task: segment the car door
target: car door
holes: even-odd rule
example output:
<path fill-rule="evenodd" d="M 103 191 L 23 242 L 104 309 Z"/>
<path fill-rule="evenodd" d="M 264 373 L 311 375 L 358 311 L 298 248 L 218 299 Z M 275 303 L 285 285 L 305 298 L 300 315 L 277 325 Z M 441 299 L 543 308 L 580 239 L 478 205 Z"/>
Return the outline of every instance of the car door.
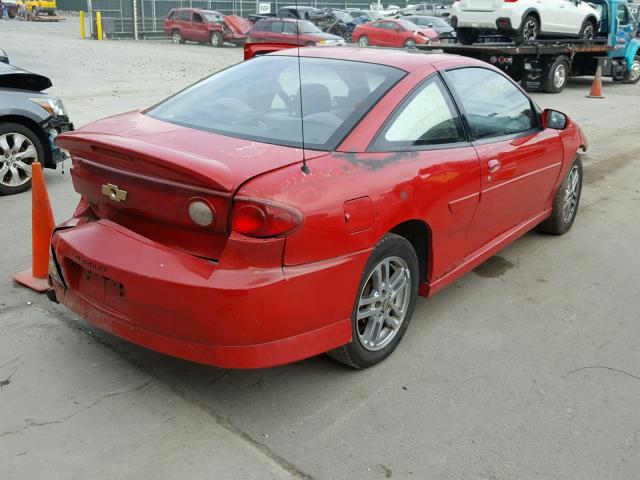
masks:
<path fill-rule="evenodd" d="M 184 10 L 180 10 L 178 21 L 179 28 L 182 35 L 185 40 L 193 41 L 192 35 L 191 22 L 191 11 L 187 9 L 182 9 Z"/>
<path fill-rule="evenodd" d="M 298 38 L 297 34 L 296 29 L 297 24 L 293 22 L 282 22 L 282 29 L 281 33 L 283 40 L 283 42 L 293 44 L 298 44 Z"/>
<path fill-rule="evenodd" d="M 391 21 L 384 21 L 382 24 L 384 46 L 388 46 L 395 47 L 403 46 L 403 40 L 402 35 L 398 33 L 398 29 L 404 30 L 400 25 L 395 22 Z"/>
<path fill-rule="evenodd" d="M 585 16 L 580 4 L 581 0 L 558 0 L 558 13 L 555 17 L 556 25 L 554 25 L 553 32 L 572 35 L 576 35 L 580 32 Z M 551 0 L 544 0 L 547 4 L 552 5 Z M 546 15 L 547 18 L 551 19 L 553 15 Z"/>
<path fill-rule="evenodd" d="M 191 35 L 194 41 L 203 42 L 209 41 L 209 35 L 208 30 L 203 17 L 199 12 L 193 12 L 191 22 Z"/>
<path fill-rule="evenodd" d="M 542 214 L 547 208 L 563 162 L 563 146 L 556 129 L 541 129 L 538 110 L 526 94 L 504 75 L 492 69 L 474 66 L 447 70 L 444 76 L 460 107 L 474 147 L 480 160 L 481 170 L 480 201 L 469 232 L 469 254 L 485 246 L 507 232 Z"/>
<path fill-rule="evenodd" d="M 388 156 L 391 151 L 395 157 L 411 159 L 400 164 L 392 171 L 388 171 L 388 175 L 403 175 L 414 176 L 409 184 L 399 183 L 399 190 L 412 192 L 412 203 L 405 208 L 413 210 L 408 214 L 422 219 L 429 225 L 431 232 L 432 251 L 436 252 L 431 267 L 431 281 L 436 281 L 462 263 L 468 248 L 466 236 L 479 199 L 480 167 L 476 151 L 467 140 L 459 114 L 448 91 L 439 75 L 435 72 L 413 90 L 394 112 L 368 148 L 369 156 Z"/>

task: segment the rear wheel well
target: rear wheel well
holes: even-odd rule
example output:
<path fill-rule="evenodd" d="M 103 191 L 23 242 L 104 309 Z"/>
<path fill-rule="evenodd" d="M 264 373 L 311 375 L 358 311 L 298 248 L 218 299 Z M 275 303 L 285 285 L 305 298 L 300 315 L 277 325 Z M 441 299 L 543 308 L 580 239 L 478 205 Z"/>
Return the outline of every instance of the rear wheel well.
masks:
<path fill-rule="evenodd" d="M 0 123 L 14 123 L 22 125 L 35 133 L 41 142 L 44 148 L 45 160 L 44 158 L 43 167 L 55 168 L 52 159 L 52 155 L 50 145 L 49 138 L 38 123 L 26 117 L 18 115 L 7 115 L 5 116 L 0 116 Z"/>
<path fill-rule="evenodd" d="M 419 283 L 426 283 L 427 275 L 427 270 L 429 266 L 429 262 L 430 242 L 431 238 L 429 228 L 426 223 L 420 220 L 408 220 L 392 228 L 390 232 L 403 237 L 411 243 L 416 253 L 418 259 L 419 273 Z"/>

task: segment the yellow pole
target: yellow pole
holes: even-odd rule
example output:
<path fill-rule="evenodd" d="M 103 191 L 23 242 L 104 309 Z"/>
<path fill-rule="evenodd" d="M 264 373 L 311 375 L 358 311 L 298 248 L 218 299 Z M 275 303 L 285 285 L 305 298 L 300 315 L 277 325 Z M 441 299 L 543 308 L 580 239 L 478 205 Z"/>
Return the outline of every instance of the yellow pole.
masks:
<path fill-rule="evenodd" d="M 103 36 L 101 18 L 101 12 L 96 12 L 96 16 L 97 34 L 98 40 L 103 40 Z"/>
<path fill-rule="evenodd" d="M 85 39 L 85 16 L 84 11 L 80 11 L 79 13 L 80 23 L 80 31 L 81 39 Z"/>

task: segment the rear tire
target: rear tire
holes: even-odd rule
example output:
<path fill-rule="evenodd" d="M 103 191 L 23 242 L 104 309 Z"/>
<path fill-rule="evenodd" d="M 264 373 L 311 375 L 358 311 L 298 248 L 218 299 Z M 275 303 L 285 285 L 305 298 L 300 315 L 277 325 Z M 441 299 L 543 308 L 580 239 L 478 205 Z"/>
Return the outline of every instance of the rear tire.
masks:
<path fill-rule="evenodd" d="M 375 246 L 366 264 L 363 272 L 352 312 L 352 342 L 326 353 L 332 358 L 353 368 L 363 369 L 380 362 L 390 355 L 400 342 L 406 331 L 415 307 L 418 291 L 418 262 L 414 247 L 403 237 L 389 232 Z"/>
<path fill-rule="evenodd" d="M 560 235 L 564 234 L 570 230 L 577 214 L 581 193 L 583 173 L 582 163 L 579 155 L 577 155 L 568 171 L 565 178 L 559 187 L 554 197 L 551 216 L 538 226 L 538 230 L 549 234 Z"/>
<path fill-rule="evenodd" d="M 462 28 L 457 31 L 457 38 L 460 43 L 464 45 L 470 45 L 477 41 L 479 37 L 479 32 L 476 30 L 468 28 Z"/>
<path fill-rule="evenodd" d="M 173 30 L 171 38 L 172 39 L 172 43 L 177 44 L 182 44 L 186 43 L 180 31 L 176 29 L 177 30 Z"/>
<path fill-rule="evenodd" d="M 565 87 L 567 85 L 570 73 L 570 64 L 568 58 L 561 56 L 556 58 L 550 68 L 543 85 L 543 90 L 547 93 L 560 93 Z"/>
<path fill-rule="evenodd" d="M 404 48 L 415 48 L 416 43 L 415 40 L 409 39 L 404 42 Z"/>
<path fill-rule="evenodd" d="M 366 47 L 369 45 L 369 41 L 367 36 L 366 35 L 362 35 L 358 40 L 357 42 L 360 47 Z"/>
<path fill-rule="evenodd" d="M 537 17 L 532 14 L 528 14 L 523 20 L 520 27 L 518 35 L 514 40 L 517 45 L 537 40 L 540 32 L 540 23 Z"/>
<path fill-rule="evenodd" d="M 31 186 L 31 163 L 38 161 L 43 162 L 45 153 L 43 145 L 37 134 L 28 128 L 20 124 L 6 122 L 8 123 L 0 123 L 0 195 L 9 195 L 18 193 L 28 190 Z M 7 148 L 1 147 L 6 142 Z"/>
<path fill-rule="evenodd" d="M 217 31 L 215 31 L 211 33 L 211 35 L 210 42 L 213 47 L 219 48 L 223 46 L 224 40 L 221 33 Z"/>
<path fill-rule="evenodd" d="M 623 79 L 623 83 L 634 84 L 640 81 L 640 56 L 635 56 L 634 60 L 630 71 L 625 72 Z"/>

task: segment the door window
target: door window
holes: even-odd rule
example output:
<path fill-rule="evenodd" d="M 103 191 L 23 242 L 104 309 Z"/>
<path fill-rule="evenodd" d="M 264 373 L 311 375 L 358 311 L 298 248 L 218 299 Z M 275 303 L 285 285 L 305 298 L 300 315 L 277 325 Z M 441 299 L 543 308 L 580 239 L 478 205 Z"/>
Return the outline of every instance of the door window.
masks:
<path fill-rule="evenodd" d="M 283 24 L 285 22 L 271 22 L 271 24 L 268 30 L 269 31 L 275 33 L 280 33 L 282 32 Z"/>
<path fill-rule="evenodd" d="M 446 76 L 449 83 L 457 94 L 464 110 L 464 115 L 474 139 L 481 139 L 521 134 L 539 128 L 537 115 L 528 97 L 509 80 L 499 73 L 484 68 L 472 67 L 452 70 L 447 72 Z"/>
<path fill-rule="evenodd" d="M 373 150 L 384 151 L 400 148 L 407 148 L 457 143 L 465 140 L 460 120 L 449 96 L 439 78 L 433 76 L 411 94 L 401 107 L 393 116 L 391 120 L 374 142 Z"/>
<path fill-rule="evenodd" d="M 287 34 L 292 34 L 296 33 L 295 30 L 295 24 L 293 23 L 286 22 L 282 22 L 282 33 Z"/>
<path fill-rule="evenodd" d="M 193 15 L 193 20 L 192 18 L 193 23 L 203 23 L 203 17 L 198 13 L 194 12 Z"/>
<path fill-rule="evenodd" d="M 390 30 L 394 30 L 394 29 L 398 28 L 398 25 L 396 23 L 392 22 L 382 22 L 382 28 Z"/>
<path fill-rule="evenodd" d="M 191 12 L 188 10 L 181 10 L 178 15 L 177 20 L 184 21 L 190 21 L 190 16 Z"/>
<path fill-rule="evenodd" d="M 625 26 L 631 24 L 630 15 L 627 6 L 623 4 L 618 4 L 617 7 L 617 18 L 620 26 Z"/>

